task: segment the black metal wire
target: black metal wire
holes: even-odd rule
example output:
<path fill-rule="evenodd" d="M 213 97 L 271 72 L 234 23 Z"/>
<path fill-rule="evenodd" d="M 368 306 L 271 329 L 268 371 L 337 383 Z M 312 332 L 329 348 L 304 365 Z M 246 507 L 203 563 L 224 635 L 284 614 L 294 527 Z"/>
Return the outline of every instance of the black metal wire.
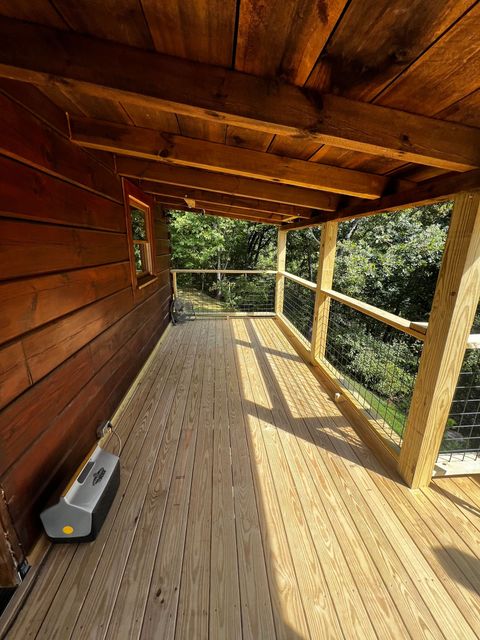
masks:
<path fill-rule="evenodd" d="M 465 356 L 446 426 L 443 440 L 440 449 L 439 460 L 449 462 L 453 460 L 463 461 L 468 458 L 469 462 L 480 459 L 480 350 L 467 350 Z"/>
<path fill-rule="evenodd" d="M 284 290 L 283 315 L 287 318 L 306 340 L 310 342 L 312 337 L 313 317 L 314 314 L 315 292 L 295 282 L 285 278 Z"/>
<path fill-rule="evenodd" d="M 320 340 L 326 340 L 326 350 L 323 362 L 337 378 L 342 385 L 352 393 L 359 403 L 387 436 L 397 445 L 401 443 L 409 409 L 422 346 L 421 342 L 399 331 L 331 299 L 328 326 L 320 326 Z"/>

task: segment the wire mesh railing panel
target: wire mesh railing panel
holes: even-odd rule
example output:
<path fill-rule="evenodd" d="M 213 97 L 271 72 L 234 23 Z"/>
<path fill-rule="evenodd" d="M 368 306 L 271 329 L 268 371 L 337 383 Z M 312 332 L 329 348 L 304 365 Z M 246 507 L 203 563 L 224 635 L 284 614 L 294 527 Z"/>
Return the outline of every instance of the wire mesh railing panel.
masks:
<path fill-rule="evenodd" d="M 306 340 L 311 344 L 315 297 L 315 292 L 295 282 L 285 278 L 284 289 L 283 314 L 289 321 Z"/>
<path fill-rule="evenodd" d="M 442 443 L 440 448 L 439 461 L 449 462 L 454 461 L 475 461 L 480 460 L 480 349 L 468 349 L 465 355 L 448 418 Z"/>
<path fill-rule="evenodd" d="M 320 340 L 326 342 L 326 351 L 323 363 L 356 399 L 383 434 L 396 445 L 401 445 L 407 417 L 410 405 L 422 347 L 422 343 L 414 338 L 331 299 L 328 326 L 320 326 Z"/>
<path fill-rule="evenodd" d="M 200 315 L 214 315 L 218 316 L 239 313 L 251 314 L 274 313 L 275 301 L 275 274 L 233 274 L 211 273 L 177 273 L 177 285 L 178 297 L 191 302 L 196 313 Z"/>

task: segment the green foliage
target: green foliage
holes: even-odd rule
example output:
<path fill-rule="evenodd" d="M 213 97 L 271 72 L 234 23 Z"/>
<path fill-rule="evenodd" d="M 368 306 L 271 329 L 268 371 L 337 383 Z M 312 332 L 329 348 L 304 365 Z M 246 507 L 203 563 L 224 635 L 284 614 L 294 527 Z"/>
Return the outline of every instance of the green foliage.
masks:
<path fill-rule="evenodd" d="M 270 225 L 263 225 L 231 219 L 172 210 L 170 228 L 172 243 L 172 265 L 177 268 L 226 269 L 275 268 L 276 260 L 276 229 Z"/>
<path fill-rule="evenodd" d="M 451 206 L 450 202 L 432 205 L 350 221 L 340 225 L 334 281 L 334 288 L 344 293 L 371 303 L 386 310 L 416 321 L 426 321 L 428 318 L 448 228 Z"/>

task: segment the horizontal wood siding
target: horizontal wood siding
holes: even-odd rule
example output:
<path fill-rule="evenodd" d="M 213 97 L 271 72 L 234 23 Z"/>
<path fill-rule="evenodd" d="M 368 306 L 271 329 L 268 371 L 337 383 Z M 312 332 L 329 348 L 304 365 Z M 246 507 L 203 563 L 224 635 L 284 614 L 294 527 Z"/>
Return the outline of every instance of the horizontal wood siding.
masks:
<path fill-rule="evenodd" d="M 13 535 L 17 537 L 25 554 L 29 551 L 40 533 L 39 513 L 51 495 L 62 488 L 95 440 L 97 425 L 110 417 L 168 323 L 171 292 L 169 233 L 163 212 L 155 211 L 157 279 L 136 296 L 132 289 L 121 181 L 103 162 L 71 144 L 57 124 L 51 126 L 41 114 L 38 118 L 15 100 L 0 91 L 0 189 L 2 193 L 0 212 L 0 487 L 4 492 Z M 3 562 L 5 548 L 1 544 L 0 586 L 12 583 L 12 568 Z"/>

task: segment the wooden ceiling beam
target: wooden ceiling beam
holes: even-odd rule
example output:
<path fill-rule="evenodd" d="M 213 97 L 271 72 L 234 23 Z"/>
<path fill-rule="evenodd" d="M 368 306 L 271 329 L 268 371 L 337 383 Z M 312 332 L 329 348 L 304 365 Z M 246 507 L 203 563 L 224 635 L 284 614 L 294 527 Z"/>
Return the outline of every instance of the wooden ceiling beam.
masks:
<path fill-rule="evenodd" d="M 139 184 L 143 191 L 155 195 L 178 199 L 184 203 L 186 197 L 201 203 L 202 209 L 205 205 L 212 204 L 223 206 L 227 206 L 244 210 L 263 212 L 270 213 L 274 213 L 291 218 L 298 218 L 309 219 L 312 215 L 312 210 L 306 208 L 275 203 L 256 199 L 244 198 L 202 190 L 182 187 L 156 182 L 141 180 Z"/>
<path fill-rule="evenodd" d="M 480 190 L 480 170 L 476 169 L 468 172 L 436 177 L 420 183 L 414 187 L 389 195 L 374 200 L 361 202 L 342 208 L 335 212 L 322 213 L 313 217 L 307 221 L 302 221 L 284 225 L 284 229 L 291 230 L 304 228 L 332 221 L 340 222 L 357 218 L 404 209 L 408 207 L 419 206 L 452 199 L 456 194 L 465 191 L 471 191 Z"/>
<path fill-rule="evenodd" d="M 199 203 L 194 207 L 189 207 L 184 203 L 182 203 L 175 199 L 168 198 L 160 195 L 157 200 L 163 205 L 176 208 L 197 209 L 219 213 L 224 213 L 241 218 L 246 216 L 249 217 L 257 217 L 260 219 L 267 221 L 274 221 L 280 223 L 284 223 L 287 219 L 286 217 L 278 214 L 265 212 L 258 212 L 253 210 L 249 211 L 225 205 L 218 205 L 210 203 L 201 204 Z"/>
<path fill-rule="evenodd" d="M 451 170 L 466 170 L 480 166 L 480 130 L 459 124 L 416 115 L 385 107 L 360 102 L 333 95 L 318 95 L 296 86 L 214 66 L 176 58 L 78 34 L 1 17 L 0 22 L 0 76 L 41 85 L 55 85 L 92 96 L 163 110 L 280 135 L 293 137 L 353 150 Z"/>
<path fill-rule="evenodd" d="M 254 215 L 242 214 L 240 217 L 238 214 L 234 214 L 230 212 L 216 211 L 209 208 L 205 209 L 201 208 L 190 208 L 169 203 L 165 203 L 160 200 L 157 201 L 166 209 L 173 209 L 177 211 L 181 211 L 193 213 L 200 215 L 209 215 L 229 218 L 232 219 L 242 220 L 264 224 L 280 225 L 281 221 L 258 215 Z"/>
<path fill-rule="evenodd" d="M 70 120 L 70 139 L 80 146 L 152 160 L 193 167 L 314 189 L 367 198 L 376 198 L 380 196 L 389 180 L 383 176 L 309 162 L 182 136 L 175 134 L 94 119 L 72 116 Z"/>
<path fill-rule="evenodd" d="M 116 169 L 119 174 L 130 178 L 159 182 L 178 186 L 182 188 L 195 189 L 239 197 L 243 197 L 296 206 L 309 209 L 318 209 L 328 211 L 336 210 L 339 198 L 336 194 L 287 185 L 279 184 L 237 176 L 217 173 L 189 167 L 178 166 L 152 161 L 147 161 L 135 158 L 118 156 L 116 160 Z"/>

